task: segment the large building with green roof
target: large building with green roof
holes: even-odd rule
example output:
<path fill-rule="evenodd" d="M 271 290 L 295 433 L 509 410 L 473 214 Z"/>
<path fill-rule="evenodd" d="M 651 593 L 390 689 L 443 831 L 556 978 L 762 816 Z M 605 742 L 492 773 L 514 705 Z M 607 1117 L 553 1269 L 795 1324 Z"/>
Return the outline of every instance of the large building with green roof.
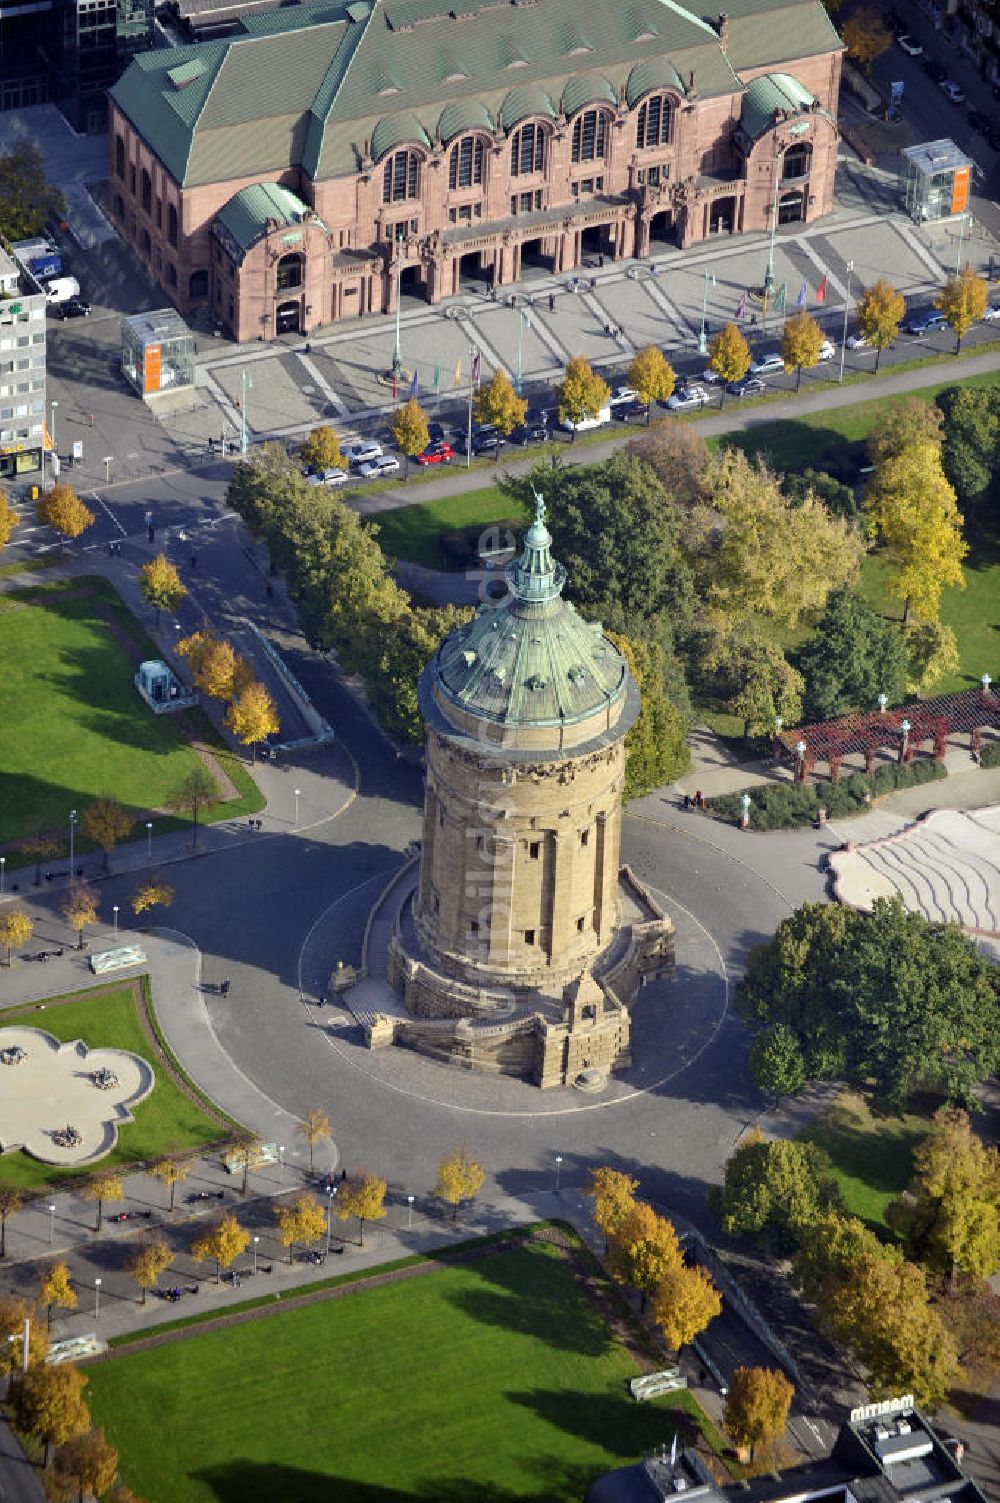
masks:
<path fill-rule="evenodd" d="M 820 0 L 727 0 L 724 13 L 700 0 L 627 0 L 586 8 L 577 0 L 315 0 L 243 17 L 227 38 L 140 55 L 111 92 L 111 201 L 116 222 L 132 249 L 182 312 L 205 311 L 239 339 L 264 338 L 394 307 L 397 285 L 422 292 L 432 303 L 454 294 L 469 276 L 497 287 L 520 280 L 523 265 L 540 263 L 558 274 L 580 266 L 586 256 L 644 257 L 661 242 L 685 246 L 707 238 L 815 218 L 830 210 L 834 184 L 842 45 Z"/>

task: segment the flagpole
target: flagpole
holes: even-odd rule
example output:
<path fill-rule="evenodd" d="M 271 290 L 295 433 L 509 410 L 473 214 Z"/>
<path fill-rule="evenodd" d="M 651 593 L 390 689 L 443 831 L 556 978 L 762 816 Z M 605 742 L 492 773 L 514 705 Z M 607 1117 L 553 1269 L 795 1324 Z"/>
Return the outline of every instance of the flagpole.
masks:
<path fill-rule="evenodd" d="M 710 272 L 706 269 L 704 276 L 703 307 L 701 325 L 698 342 L 698 354 L 704 356 L 707 352 L 706 326 L 707 312 L 707 298 Z"/>
<path fill-rule="evenodd" d="M 470 364 L 467 423 L 467 468 L 471 468 L 472 446 L 472 421 L 474 356 L 473 347 L 470 342 L 469 350 Z"/>
<path fill-rule="evenodd" d="M 849 260 L 847 264 L 847 280 L 844 306 L 842 338 L 840 357 L 839 382 L 843 383 L 848 315 L 850 300 L 850 293 L 851 277 L 854 265 L 853 260 Z"/>
<path fill-rule="evenodd" d="M 398 378 L 402 369 L 401 346 L 400 308 L 401 298 L 401 266 L 403 239 L 401 231 L 396 238 L 396 307 L 395 330 L 395 345 L 392 363 L 394 381 L 398 383 Z"/>

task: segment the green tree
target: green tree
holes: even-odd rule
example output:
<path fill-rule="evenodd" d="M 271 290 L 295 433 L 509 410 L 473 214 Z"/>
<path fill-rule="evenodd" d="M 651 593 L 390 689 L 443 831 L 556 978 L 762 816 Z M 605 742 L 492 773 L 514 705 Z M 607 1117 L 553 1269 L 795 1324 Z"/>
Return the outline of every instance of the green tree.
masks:
<path fill-rule="evenodd" d="M 85 1497 L 106 1498 L 115 1481 L 118 1465 L 118 1452 L 107 1440 L 103 1429 L 93 1429 L 71 1438 L 58 1447 L 54 1455 L 53 1468 L 55 1485 L 75 1488 L 77 1495 L 77 1503 L 85 1503 Z"/>
<path fill-rule="evenodd" d="M 839 1204 L 839 1193 L 829 1173 L 829 1159 L 816 1145 L 803 1141 L 767 1140 L 755 1129 L 747 1133 L 725 1163 L 723 1188 L 715 1203 L 724 1228 L 728 1234 L 773 1237 L 782 1251 L 796 1248 L 825 1209 Z"/>
<path fill-rule="evenodd" d="M 905 454 L 913 446 L 926 443 L 940 445 L 943 438 L 943 414 L 938 407 L 918 397 L 910 397 L 884 407 L 874 425 L 867 441 L 868 455 L 873 465 L 878 466 L 888 459 Z"/>
<path fill-rule="evenodd" d="M 404 481 L 408 476 L 409 460 L 424 451 L 429 441 L 428 418 L 414 396 L 393 411 L 389 426 L 393 441 L 405 458 Z"/>
<path fill-rule="evenodd" d="M 654 345 L 649 345 L 635 353 L 628 370 L 628 381 L 637 393 L 639 400 L 647 405 L 647 427 L 650 420 L 653 404 L 657 402 L 665 403 L 673 393 L 675 386 L 675 375 L 673 369 L 660 349 Z"/>
<path fill-rule="evenodd" d="M 610 400 L 610 388 L 603 378 L 596 374 L 584 357 L 572 356 L 566 365 L 564 379 L 556 386 L 557 412 L 560 423 L 570 423 L 576 425 L 589 418 L 595 418 Z M 575 442 L 576 432 L 575 426 L 572 431 L 572 437 Z"/>
<path fill-rule="evenodd" d="M 805 684 L 803 707 L 807 720 L 822 720 L 840 717 L 853 711 L 874 709 L 880 693 L 885 693 L 889 704 L 901 703 L 907 688 L 907 650 L 897 626 L 876 614 L 860 595 L 847 589 L 832 594 L 812 636 L 798 654 L 796 662 Z"/>
<path fill-rule="evenodd" d="M 893 36 L 878 11 L 867 5 L 858 8 L 844 23 L 841 29 L 844 42 L 850 57 L 860 63 L 870 75 L 872 62 L 891 47 Z"/>
<path fill-rule="evenodd" d="M 319 471 L 342 466 L 342 458 L 339 440 L 335 431 L 329 425 L 320 425 L 313 429 L 300 448 L 299 456 L 304 465 Z"/>
<path fill-rule="evenodd" d="M 472 1199 L 479 1193 L 485 1180 L 485 1172 L 481 1165 L 473 1158 L 469 1149 L 460 1145 L 440 1161 L 434 1193 L 453 1207 L 453 1220 L 457 1220 L 462 1203 Z"/>
<path fill-rule="evenodd" d="M 11 1383 L 8 1401 L 17 1428 L 44 1444 L 46 1468 L 50 1463 L 53 1446 L 62 1444 L 90 1429 L 90 1412 L 82 1394 L 89 1379 L 70 1362 L 57 1365 L 34 1367 Z"/>
<path fill-rule="evenodd" d="M 693 1340 L 722 1311 L 722 1299 L 708 1272 L 700 1266 L 689 1266 L 679 1263 L 668 1268 L 652 1296 L 651 1309 L 652 1319 L 659 1325 L 668 1348 L 676 1351 Z"/>
<path fill-rule="evenodd" d="M 863 506 L 869 530 L 889 551 L 896 566 L 886 582 L 887 589 L 903 601 L 903 623 L 908 621 L 911 608 L 924 621 L 938 618 L 942 591 L 947 587 L 965 588 L 961 564 L 969 549 L 962 536 L 962 519 L 957 507 L 955 493 L 945 477 L 941 463 L 941 444 L 923 440 L 912 443 L 904 452 L 888 456 L 877 464 Z"/>
<path fill-rule="evenodd" d="M 387 1190 L 387 1181 L 374 1174 L 365 1172 L 341 1184 L 334 1208 L 335 1213 L 339 1219 L 346 1221 L 353 1216 L 360 1221 L 360 1242 L 363 1247 L 365 1222 L 383 1219 L 386 1214 L 384 1201 Z"/>
<path fill-rule="evenodd" d="M 752 1078 L 759 1088 L 777 1098 L 797 1095 L 804 1089 L 807 1079 L 804 1059 L 799 1041 L 787 1025 L 778 1023 L 758 1033 L 754 1039 L 749 1052 L 749 1066 Z"/>
<path fill-rule="evenodd" d="M 723 1417 L 723 1427 L 738 1446 L 749 1448 L 750 1460 L 753 1461 L 755 1449 L 759 1444 L 777 1440 L 784 1432 L 795 1388 L 779 1370 L 741 1366 L 735 1369 L 731 1377 Z"/>
<path fill-rule="evenodd" d="M 173 611 L 188 592 L 182 583 L 176 568 L 161 552 L 153 559 L 142 565 L 139 572 L 139 588 L 143 599 L 155 609 L 155 630 L 159 631 L 161 610 Z"/>
<path fill-rule="evenodd" d="M 314 1151 L 317 1143 L 331 1140 L 332 1134 L 330 1120 L 326 1112 L 317 1108 L 309 1110 L 303 1119 L 297 1123 L 295 1130 L 298 1135 L 304 1137 L 309 1147 L 310 1159 L 310 1173 L 314 1173 Z"/>
<path fill-rule="evenodd" d="M 608 1270 L 617 1282 L 634 1288 L 639 1292 L 644 1309 L 649 1296 L 660 1287 L 668 1270 L 681 1264 L 680 1245 L 673 1225 L 668 1219 L 657 1214 L 653 1207 L 642 1201 L 635 1201 L 626 1211 L 609 1237 Z"/>
<path fill-rule="evenodd" d="M 109 796 L 103 795 L 86 806 L 82 812 L 80 822 L 84 834 L 102 849 L 103 855 L 103 870 L 108 872 L 111 852 L 118 843 L 127 839 L 133 828 L 135 822 L 132 816 L 128 815 L 117 801 Z"/>
<path fill-rule="evenodd" d="M 0 236 L 8 243 L 41 235 L 50 221 L 62 220 L 67 209 L 62 191 L 46 179 L 42 152 L 32 144 L 23 143 L 0 155 Z"/>
<path fill-rule="evenodd" d="M 6 1256 L 6 1232 L 8 1219 L 23 1209 L 24 1201 L 22 1191 L 12 1186 L 6 1186 L 0 1185 L 0 1260 Z"/>
<path fill-rule="evenodd" d="M 956 276 L 949 277 L 935 301 L 935 307 L 943 312 L 946 320 L 956 336 L 956 355 L 960 351 L 962 339 L 972 325 L 984 317 L 988 299 L 988 283 L 967 263 Z"/>
<path fill-rule="evenodd" d="M 702 673 L 713 674 L 713 688 L 731 713 L 743 720 L 745 737 L 772 734 L 778 715 L 789 725 L 797 723 L 801 715 L 802 677 L 788 662 L 781 649 L 769 635 L 766 623 L 751 618 L 735 619 L 727 626 L 717 617 L 704 635 L 700 662 Z"/>
<path fill-rule="evenodd" d="M 65 482 L 57 482 L 48 491 L 44 492 L 37 503 L 36 510 L 39 521 L 59 534 L 61 546 L 65 540 L 78 538 L 95 521 L 95 516 L 76 494 L 72 486 Z"/>
<path fill-rule="evenodd" d="M 501 435 L 505 438 L 524 421 L 528 405 L 527 400 L 517 395 L 505 371 L 498 367 L 489 381 L 482 384 L 476 394 L 474 406 L 477 422 L 492 424 Z M 499 447 L 496 452 L 496 459 L 499 460 Z"/>
<path fill-rule="evenodd" d="M 595 1224 L 605 1237 L 605 1250 L 607 1251 L 610 1239 L 618 1230 L 635 1205 L 635 1193 L 639 1186 L 639 1181 L 622 1171 L 617 1171 L 605 1165 L 590 1170 L 590 1182 L 585 1192 L 593 1201 L 592 1215 Z"/>
<path fill-rule="evenodd" d="M 302 1192 L 290 1202 L 280 1201 L 275 1203 L 275 1216 L 277 1224 L 276 1239 L 280 1245 L 288 1248 L 289 1264 L 293 1261 L 294 1246 L 298 1243 L 308 1246 L 316 1242 L 323 1236 L 327 1221 L 327 1212 L 314 1196 Z"/>
<path fill-rule="evenodd" d="M 246 1249 L 250 1242 L 251 1234 L 238 1221 L 232 1213 L 227 1213 L 217 1222 L 208 1228 L 192 1242 L 191 1255 L 198 1261 L 214 1261 L 216 1268 L 216 1283 L 220 1282 L 221 1268 L 228 1268 Z"/>
<path fill-rule="evenodd" d="M 959 1273 L 974 1279 L 988 1279 L 1000 1269 L 1000 1149 L 986 1146 L 972 1131 L 968 1114 L 962 1109 L 942 1108 L 935 1114 L 933 1129 L 914 1150 L 914 1175 L 906 1195 L 890 1205 L 887 1220 L 902 1236 L 908 1254 L 933 1272 L 948 1277 L 953 1285 Z"/>
<path fill-rule="evenodd" d="M 878 372 L 883 349 L 890 347 L 896 338 L 905 313 L 905 297 L 886 279 L 880 278 L 863 289 L 857 304 L 857 320 L 859 329 L 868 344 L 876 349 L 875 371 Z"/>
<path fill-rule="evenodd" d="M 740 381 L 747 374 L 751 361 L 749 344 L 736 324 L 730 321 L 711 339 L 709 346 L 709 366 L 719 377 L 723 385 L 723 399 L 726 384 Z"/>
<path fill-rule="evenodd" d="M 97 1217 L 94 1231 L 101 1232 L 104 1205 L 106 1201 L 121 1202 L 125 1199 L 124 1183 L 121 1175 L 113 1170 L 105 1170 L 98 1173 L 80 1188 L 79 1193 L 83 1199 L 97 1203 Z"/>
<path fill-rule="evenodd" d="M 939 620 L 925 621 L 912 620 L 903 628 L 902 639 L 906 654 L 906 685 L 908 693 L 927 696 L 942 679 L 960 673 L 961 661 L 957 638 L 953 629 Z"/>
<path fill-rule="evenodd" d="M 810 1225 L 795 1251 L 792 1261 L 792 1281 L 810 1302 L 816 1303 L 827 1288 L 849 1277 L 852 1264 L 863 1255 L 878 1255 L 883 1245 L 876 1233 L 858 1218 L 843 1215 L 839 1209 L 832 1208 L 823 1212 Z"/>
<path fill-rule="evenodd" d="M 17 907 L 8 907 L 0 910 L 0 947 L 6 950 L 6 967 L 11 968 L 13 949 L 27 943 L 33 931 L 33 919 L 24 910 Z"/>
<path fill-rule="evenodd" d="M 71 1311 L 76 1309 L 78 1301 L 76 1293 L 72 1286 L 69 1266 L 64 1262 L 59 1261 L 43 1266 L 39 1272 L 39 1285 L 38 1302 L 46 1311 L 46 1329 L 51 1329 L 52 1310 L 54 1306 Z"/>
<path fill-rule="evenodd" d="M 369 654 L 364 663 L 364 673 L 370 702 L 384 731 L 396 743 L 423 746 L 425 729 L 417 698 L 417 685 L 421 674 L 444 636 L 469 619 L 470 613 L 466 607 L 414 607 L 383 626 L 380 632 L 369 639 Z"/>
<path fill-rule="evenodd" d="M 169 797 L 167 801 L 167 807 L 190 814 L 193 834 L 192 846 L 196 849 L 198 842 L 198 825 L 199 815 L 205 807 L 215 802 L 219 796 L 219 790 L 215 779 L 204 765 L 199 762 L 186 776 Z"/>
<path fill-rule="evenodd" d="M 782 478 L 782 488 L 786 496 L 798 504 L 806 499 L 810 494 L 824 506 L 829 513 L 844 517 L 853 522 L 858 515 L 853 489 L 826 472 L 807 467 L 803 470 L 785 474 Z"/>
<path fill-rule="evenodd" d="M 638 797 L 677 778 L 689 765 L 690 757 L 686 742 L 687 719 L 670 698 L 666 686 L 666 652 L 658 642 L 610 633 L 610 638 L 623 654 L 640 689 L 642 702 L 640 714 L 625 737 L 626 763 L 623 797 L 627 800 Z"/>
<path fill-rule="evenodd" d="M 818 364 L 825 337 L 819 323 L 802 309 L 788 318 L 784 324 L 781 339 L 781 353 L 787 370 L 793 369 L 797 372 L 796 390 L 800 389 L 802 368 L 814 368 Z"/>
<path fill-rule="evenodd" d="M 172 1260 L 172 1253 L 165 1239 L 161 1236 L 154 1236 L 138 1245 L 126 1262 L 126 1269 L 141 1291 L 141 1305 L 145 1306 L 149 1289 L 155 1289 L 160 1275 L 169 1267 Z"/>
<path fill-rule="evenodd" d="M 226 711 L 225 720 L 226 726 L 239 742 L 252 747 L 252 759 L 255 763 L 257 744 L 280 732 L 280 720 L 275 702 L 266 687 L 258 682 L 252 682 L 233 701 Z"/>
<path fill-rule="evenodd" d="M 1000 495 L 1000 388 L 995 386 L 979 387 L 963 385 L 949 388 L 937 395 L 936 402 L 944 415 L 942 463 L 948 481 L 955 489 L 958 501 L 966 515 L 983 522 L 996 518 Z"/>

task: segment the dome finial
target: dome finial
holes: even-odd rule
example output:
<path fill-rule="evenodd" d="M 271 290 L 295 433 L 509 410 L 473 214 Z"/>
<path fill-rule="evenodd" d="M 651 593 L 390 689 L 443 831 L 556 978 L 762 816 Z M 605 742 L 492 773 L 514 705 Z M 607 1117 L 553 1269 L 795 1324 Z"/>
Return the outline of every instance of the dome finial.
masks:
<path fill-rule="evenodd" d="M 532 490 L 535 500 L 535 522 L 540 523 L 544 522 L 546 511 L 546 507 L 544 499 L 538 490 L 537 491 L 532 484 Z"/>

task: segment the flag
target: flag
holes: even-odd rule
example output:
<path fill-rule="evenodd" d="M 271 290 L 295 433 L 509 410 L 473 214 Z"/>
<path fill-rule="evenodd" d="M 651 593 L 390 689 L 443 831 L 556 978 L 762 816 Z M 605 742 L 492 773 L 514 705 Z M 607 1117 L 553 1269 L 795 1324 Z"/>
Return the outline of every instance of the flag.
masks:
<path fill-rule="evenodd" d="M 411 380 L 409 392 L 409 398 L 414 400 L 417 398 L 418 390 L 418 374 L 415 367 Z"/>
<path fill-rule="evenodd" d="M 774 299 L 773 304 L 774 311 L 780 313 L 784 313 L 785 309 L 786 295 L 786 284 L 783 282 L 779 287 Z"/>
<path fill-rule="evenodd" d="M 737 320 L 741 320 L 745 317 L 747 297 L 745 291 L 739 301 L 736 310 L 735 316 Z"/>
<path fill-rule="evenodd" d="M 827 275 L 824 274 L 816 290 L 815 299 L 816 303 L 821 303 L 825 302 L 827 291 Z"/>
<path fill-rule="evenodd" d="M 670 1453 L 670 1464 L 672 1469 L 675 1467 L 677 1454 L 677 1433 L 675 1430 Z"/>
<path fill-rule="evenodd" d="M 462 377 L 462 361 L 460 356 L 456 363 L 454 374 L 454 384 L 456 387 L 461 385 Z"/>
<path fill-rule="evenodd" d="M 807 305 L 808 293 L 808 286 L 804 280 L 799 290 L 796 300 L 796 304 L 799 309 L 805 309 Z"/>
<path fill-rule="evenodd" d="M 392 396 L 394 403 L 398 398 L 398 375 L 396 370 L 394 368 L 392 378 Z"/>
<path fill-rule="evenodd" d="M 473 359 L 472 365 L 471 380 L 474 385 L 478 385 L 480 380 L 481 366 L 481 356 L 478 350 Z"/>
<path fill-rule="evenodd" d="M 440 388 L 440 365 L 436 363 L 434 370 L 433 381 L 433 385 L 435 393 L 438 393 Z"/>

